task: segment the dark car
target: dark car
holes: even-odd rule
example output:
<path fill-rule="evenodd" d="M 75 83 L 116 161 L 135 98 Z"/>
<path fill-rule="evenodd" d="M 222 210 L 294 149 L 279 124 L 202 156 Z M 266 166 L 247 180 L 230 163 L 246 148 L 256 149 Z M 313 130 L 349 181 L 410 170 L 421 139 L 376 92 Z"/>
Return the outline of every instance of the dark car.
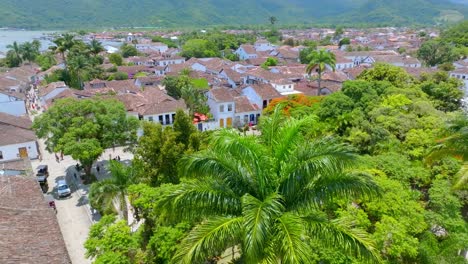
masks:
<path fill-rule="evenodd" d="M 37 169 L 37 172 L 36 177 L 38 182 L 41 183 L 46 183 L 47 181 L 48 175 L 49 177 L 48 166 L 46 165 L 39 165 Z"/>

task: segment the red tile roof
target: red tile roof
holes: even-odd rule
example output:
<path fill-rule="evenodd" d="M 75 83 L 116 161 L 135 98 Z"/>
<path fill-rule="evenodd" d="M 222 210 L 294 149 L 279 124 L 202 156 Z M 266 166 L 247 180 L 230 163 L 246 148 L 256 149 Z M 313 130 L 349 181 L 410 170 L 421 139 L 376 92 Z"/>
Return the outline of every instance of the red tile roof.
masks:
<path fill-rule="evenodd" d="M 57 220 L 55 213 L 49 206 L 45 200 L 36 179 L 32 177 L 22 176 L 9 176 L 3 175 L 0 179 L 0 222 L 0 234 L 2 245 L 0 248 L 0 263 L 10 264 L 23 263 L 38 263 L 67 264 L 71 263 Z"/>

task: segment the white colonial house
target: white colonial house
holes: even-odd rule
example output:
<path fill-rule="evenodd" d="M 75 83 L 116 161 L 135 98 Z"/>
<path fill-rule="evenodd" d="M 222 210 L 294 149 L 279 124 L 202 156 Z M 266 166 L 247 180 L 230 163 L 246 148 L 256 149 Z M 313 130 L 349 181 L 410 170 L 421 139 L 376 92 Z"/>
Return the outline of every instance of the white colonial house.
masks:
<path fill-rule="evenodd" d="M 266 108 L 273 99 L 282 97 L 282 96 L 271 84 L 267 84 L 261 83 L 263 84 L 252 84 L 242 89 L 242 95 L 245 95 L 249 100 L 252 104 L 257 105 L 260 109 L 264 110 L 262 109 Z"/>
<path fill-rule="evenodd" d="M 266 40 L 259 40 L 254 43 L 254 47 L 256 51 L 270 51 L 275 49 L 275 48 L 271 43 Z"/>
<path fill-rule="evenodd" d="M 250 102 L 247 96 L 234 96 L 235 104 L 234 122 L 233 127 L 241 127 L 249 124 L 253 125 L 257 124 L 261 115 L 262 109 L 257 105 Z"/>
<path fill-rule="evenodd" d="M 220 128 L 225 128 L 233 126 L 233 122 L 235 110 L 235 99 L 233 95 L 229 89 L 225 88 L 213 88 L 207 92 L 207 99 L 208 97 L 207 103 L 210 108 L 210 112 L 212 113 L 213 117 L 218 123 Z"/>
<path fill-rule="evenodd" d="M 456 69 L 450 72 L 450 77 L 456 78 L 462 81 L 463 81 L 464 85 L 465 97 L 468 97 L 468 68 L 458 68 L 460 69 Z"/>
<path fill-rule="evenodd" d="M 295 85 L 293 82 L 286 79 L 279 79 L 281 80 L 276 80 L 271 82 L 271 84 L 275 90 L 277 90 L 281 95 L 285 96 L 293 94 L 296 94 L 303 93 L 295 90 L 294 89 Z"/>
<path fill-rule="evenodd" d="M 155 65 L 158 66 L 165 66 L 173 64 L 182 64 L 185 62 L 185 58 L 177 56 L 173 56 L 175 57 L 165 57 L 155 58 Z"/>
<path fill-rule="evenodd" d="M 246 44 L 242 44 L 244 45 L 240 45 L 240 46 L 234 53 L 238 55 L 240 60 L 254 59 L 259 57 L 258 56 L 258 55 L 254 47 L 254 46 Z"/>
<path fill-rule="evenodd" d="M 168 46 L 165 44 L 157 42 L 155 43 L 148 42 L 150 43 L 141 43 L 135 44 L 136 49 L 139 51 L 151 50 L 156 51 L 161 53 L 165 53 L 168 49 Z"/>
<path fill-rule="evenodd" d="M 39 155 L 39 152 L 35 134 L 31 129 L 32 123 L 30 119 L 26 117 L 19 117 L 3 113 L 0 113 L 0 162 L 4 162 L 25 159 L 37 159 Z"/>
<path fill-rule="evenodd" d="M 335 68 L 337 70 L 342 70 L 346 69 L 353 68 L 355 65 L 353 61 L 353 60 L 347 58 L 342 56 L 337 55 L 336 57 L 336 61 Z M 327 64 L 327 69 L 328 67 L 330 71 L 331 70 L 328 65 Z"/>

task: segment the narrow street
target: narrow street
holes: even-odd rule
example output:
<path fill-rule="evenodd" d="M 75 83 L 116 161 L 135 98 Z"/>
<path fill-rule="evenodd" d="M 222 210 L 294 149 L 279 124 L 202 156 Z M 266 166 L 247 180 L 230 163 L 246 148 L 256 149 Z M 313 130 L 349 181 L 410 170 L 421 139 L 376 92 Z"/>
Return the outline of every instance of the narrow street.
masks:
<path fill-rule="evenodd" d="M 73 264 L 86 264 L 92 262 L 85 258 L 85 253 L 84 244 L 87 238 L 91 225 L 100 219 L 100 215 L 93 215 L 89 206 L 87 196 L 89 186 L 81 184 L 79 177 L 75 179 L 75 165 L 78 163 L 69 156 L 64 156 L 64 159 L 57 162 L 54 154 L 46 152 L 43 139 L 38 141 L 42 156 L 42 161 L 36 160 L 31 161 L 34 172 L 39 165 L 48 165 L 49 170 L 48 185 L 48 194 L 52 194 L 55 198 L 57 210 L 57 217 L 65 242 L 68 251 Z M 129 160 L 132 159 L 132 153 L 123 153 L 123 148 L 109 149 L 100 157 L 104 158 L 98 161 L 104 169 L 106 167 L 102 165 L 107 163 L 107 159 L 111 154 L 113 158 L 119 156 L 123 159 Z M 57 197 L 56 184 L 59 179 L 66 179 L 72 191 L 72 195 L 65 198 L 61 198 Z M 93 172 L 101 179 L 107 177 L 107 171 L 101 171 L 99 175 L 93 167 Z"/>
<path fill-rule="evenodd" d="M 54 155 L 45 151 L 43 141 L 39 140 L 39 144 L 43 161 L 35 160 L 31 162 L 34 171 L 40 164 L 48 165 L 50 175 L 48 179 L 49 191 L 47 192 L 54 196 L 57 209 L 57 217 L 65 242 L 71 260 L 73 264 L 86 264 L 92 262 L 85 258 L 85 250 L 83 245 L 87 238 L 90 227 L 92 223 L 91 217 L 86 206 L 87 203 L 77 191 L 74 182 L 68 177 L 66 178 L 66 170 L 76 164 L 76 161 L 72 160 L 71 157 L 65 156 L 63 160 L 57 163 Z M 65 178 L 71 187 L 72 195 L 68 197 L 59 199 L 56 192 L 56 181 Z"/>

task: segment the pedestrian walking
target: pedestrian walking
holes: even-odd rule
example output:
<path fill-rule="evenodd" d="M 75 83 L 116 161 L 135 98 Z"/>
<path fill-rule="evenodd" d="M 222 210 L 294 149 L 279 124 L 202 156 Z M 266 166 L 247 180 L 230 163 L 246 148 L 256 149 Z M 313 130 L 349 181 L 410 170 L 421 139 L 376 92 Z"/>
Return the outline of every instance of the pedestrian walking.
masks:
<path fill-rule="evenodd" d="M 59 163 L 60 163 L 59 156 L 58 157 L 57 153 L 54 153 L 56 161 Z"/>
<path fill-rule="evenodd" d="M 121 160 L 119 155 L 118 157 L 117 155 L 117 160 L 120 161 Z"/>
<path fill-rule="evenodd" d="M 60 154 L 61 160 L 64 160 L 64 157 L 63 150 Z"/>
<path fill-rule="evenodd" d="M 96 169 L 98 174 L 100 174 L 100 166 L 98 165 L 97 164 Z"/>

